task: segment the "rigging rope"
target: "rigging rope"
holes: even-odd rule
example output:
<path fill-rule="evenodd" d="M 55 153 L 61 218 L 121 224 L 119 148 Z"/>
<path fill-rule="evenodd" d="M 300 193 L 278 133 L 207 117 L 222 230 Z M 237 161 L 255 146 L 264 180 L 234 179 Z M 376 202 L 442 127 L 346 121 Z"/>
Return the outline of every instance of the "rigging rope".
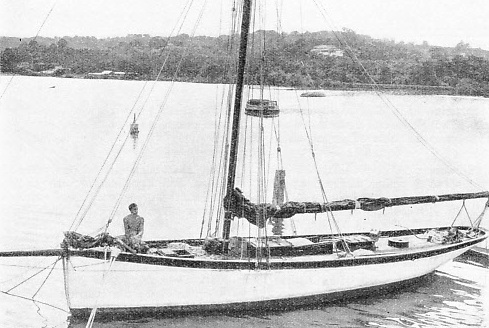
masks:
<path fill-rule="evenodd" d="M 70 312 L 66 310 L 51 304 L 37 300 L 35 300 L 35 301 L 27 297 L 22 296 L 20 295 L 12 294 L 8 292 L 2 291 L 0 291 L 0 293 L 2 293 L 10 296 L 17 297 L 21 299 L 32 301 L 57 309 L 64 312 L 68 314 L 70 314 Z"/>
<path fill-rule="evenodd" d="M 218 152 L 218 144 L 223 145 L 220 150 L 220 156 L 213 156 L 213 167 L 215 168 L 211 174 L 209 200 L 206 204 L 210 204 L 207 232 L 206 236 L 217 236 L 221 227 L 221 221 L 223 217 L 224 211 L 222 203 L 226 189 L 226 183 L 224 178 L 226 175 L 228 165 L 229 139 L 230 137 L 228 132 L 231 125 L 232 102 L 233 88 L 229 87 L 223 90 L 227 90 L 227 97 L 225 97 L 223 91 L 220 109 L 226 107 L 225 115 L 222 115 L 222 109 L 215 124 L 214 155 Z M 234 1 L 233 5 L 231 26 L 227 40 L 226 50 L 228 55 L 233 54 L 236 50 L 236 38 L 239 28 L 239 17 L 241 17 L 237 11 L 242 9 L 236 9 L 236 4 Z M 231 78 L 231 72 L 235 64 L 231 60 L 231 56 L 227 56 L 224 65 L 223 84 L 227 83 Z M 213 216 L 215 216 L 215 228 L 214 233 L 211 233 L 213 220 Z M 228 101 L 225 103 L 225 98 Z"/>
<path fill-rule="evenodd" d="M 114 246 L 111 250 L 108 268 L 103 272 L 101 285 L 99 289 L 98 288 L 98 293 L 96 298 L 95 301 L 95 305 L 91 312 L 91 313 L 86 325 L 86 328 L 91 328 L 93 324 L 95 318 L 96 312 L 98 308 L 98 304 L 100 296 L 104 291 L 106 278 L 111 269 L 113 264 L 120 253 L 122 251 L 118 248 Z"/>
<path fill-rule="evenodd" d="M 464 202 L 464 206 L 465 212 L 470 223 L 472 227 L 474 226 L 470 216 L 465 205 L 465 200 L 462 202 Z"/>
<path fill-rule="evenodd" d="M 304 128 L 310 147 L 314 165 L 320 188 L 322 194 L 323 200 L 327 204 L 328 200 L 323 184 L 319 171 L 315 155 L 312 137 L 312 132 L 309 118 L 309 131 L 308 131 L 302 108 L 300 105 L 298 93 L 296 89 L 295 93 L 297 100 L 298 105 L 299 103 L 299 109 L 301 116 L 301 118 Z M 332 234 L 333 233 L 333 229 L 331 224 L 331 220 L 332 221 L 337 232 L 342 240 L 346 250 L 349 254 L 351 252 L 348 245 L 344 239 L 343 235 L 332 211 L 328 210 L 324 213 L 326 213 L 328 219 L 328 223 Z M 310 111 L 309 116 L 310 118 Z"/>
<path fill-rule="evenodd" d="M 57 2 L 57 0 L 56 0 L 46 16 L 40 26 L 35 36 L 32 41 L 36 41 L 37 37 L 38 37 L 41 30 L 54 9 Z M 14 73 L 9 80 L 5 88 L 0 96 L 0 100 L 2 99 L 10 85 L 16 75 L 15 73 Z"/>
<path fill-rule="evenodd" d="M 75 232 L 85 217 L 107 178 L 112 170 L 112 169 L 120 154 L 125 144 L 128 139 L 127 135 L 125 139 L 113 161 L 108 170 L 104 178 L 97 189 L 90 202 L 88 206 L 81 217 L 78 217 L 86 202 L 89 197 L 92 190 L 100 176 L 112 153 L 118 140 L 129 120 L 130 116 L 146 86 L 147 83 L 145 82 L 137 98 L 127 116 L 112 145 L 98 172 L 83 201 L 69 229 L 70 231 L 75 226 L 75 230 Z M 79 220 L 79 222 L 75 225 L 75 221 Z"/>
<path fill-rule="evenodd" d="M 69 229 L 70 230 L 74 229 L 76 231 L 86 216 L 93 203 L 98 195 L 101 189 L 111 172 L 124 147 L 129 139 L 129 135 L 127 135 L 113 160 L 105 176 L 98 187 L 84 211 L 82 215 L 78 217 L 90 194 L 93 189 L 114 149 L 116 144 L 126 125 L 142 94 L 147 85 L 147 80 L 143 86 L 126 118 L 113 143 L 111 148 L 90 188 L 77 213 Z M 181 20 L 185 21 L 189 11 L 192 0 L 189 0 L 186 4 L 178 19 L 176 24 L 167 39 L 167 45 L 170 39 L 173 35 L 179 21 L 180 23 L 180 27 L 177 32 L 181 31 L 183 24 Z M 169 53 L 163 63 L 151 88 L 138 113 L 137 118 L 141 115 L 149 98 L 155 87 L 156 83 L 159 79 L 169 57 Z M 107 231 L 108 227 L 112 220 L 112 216 L 110 216 L 108 221 L 105 226 L 105 231 Z M 75 226 L 75 223 L 78 219 L 78 222 Z M 165 46 L 162 51 L 167 47 Z"/>
<path fill-rule="evenodd" d="M 455 222 L 461 213 L 463 209 L 465 212 L 469 221 L 471 225 L 471 227 L 474 227 L 474 223 L 472 221 L 468 212 L 467 207 L 466 209 L 465 199 L 464 199 L 461 207 L 459 211 L 452 222 L 450 226 L 451 227 L 453 227 L 455 223 Z M 485 208 L 484 209 L 485 211 Z"/>
<path fill-rule="evenodd" d="M 232 88 L 228 87 L 223 89 L 219 108 L 223 109 L 225 105 L 224 100 L 228 99 L 227 108 L 225 119 L 223 119 L 223 111 L 219 109 L 219 115 L 215 114 L 216 119 L 215 122 L 214 139 L 213 154 L 209 182 L 203 214 L 201 232 L 200 236 L 202 237 L 202 232 L 205 221 L 205 213 L 209 205 L 209 216 L 206 237 L 211 235 L 212 224 L 214 212 L 214 208 L 218 208 L 215 214 L 216 220 L 216 228 L 214 236 L 218 234 L 219 224 L 223 214 L 221 203 L 224 190 L 225 184 L 221 178 L 225 176 L 227 167 L 227 148 L 223 146 L 220 150 L 220 154 L 218 157 L 219 144 L 228 145 L 228 136 L 226 132 L 229 128 L 230 124 Z M 235 39 L 237 28 L 237 16 L 234 4 L 233 11 L 231 28 L 227 39 L 226 52 L 229 55 L 234 51 Z M 224 64 L 225 69 L 222 78 L 223 86 L 230 78 L 232 64 L 229 56 L 225 56 Z M 225 90 L 227 90 L 227 98 L 225 96 Z M 222 137 L 221 144 L 218 140 Z M 223 182 L 220 184 L 216 183 L 219 181 Z M 224 131 L 221 136 L 221 131 Z M 219 163 L 216 162 L 219 158 Z M 216 104 L 218 103 L 216 98 Z"/>
<path fill-rule="evenodd" d="M 471 230 L 472 230 L 479 227 L 481 222 L 482 222 L 483 217 L 485 216 L 485 211 L 486 213 L 487 208 L 489 208 L 489 197 L 485 205 L 483 210 L 476 220 L 475 219 L 474 224 Z"/>
<path fill-rule="evenodd" d="M 320 188 L 324 202 L 328 202 L 328 201 L 324 187 L 319 172 L 315 155 L 314 148 L 311 131 L 308 130 L 306 124 L 303 111 L 301 105 L 300 107 L 299 97 L 296 89 L 295 93 L 297 100 L 298 105 L 299 103 L 299 109 L 306 136 L 308 140 L 314 165 L 315 167 L 317 177 Z"/>
<path fill-rule="evenodd" d="M 401 112 L 389 99 L 382 95 L 377 83 L 369 73 L 358 58 L 353 50 L 345 40 L 343 40 L 333 29 L 333 33 L 340 44 L 347 48 L 347 53 L 350 58 L 359 65 L 368 78 L 374 86 L 373 90 L 386 106 L 402 124 L 412 132 L 417 140 L 436 158 L 453 172 L 466 180 L 469 184 L 483 190 L 484 188 L 478 184 L 456 167 L 447 159 L 438 152 L 415 128 L 404 116 Z M 332 20 L 327 13 L 323 5 L 314 0 L 315 3 L 323 17 L 327 21 L 334 27 Z"/>
<path fill-rule="evenodd" d="M 51 268 L 51 269 L 48 274 L 45 278 L 43 282 L 41 284 L 37 291 L 36 291 L 32 297 L 33 301 L 35 297 L 39 292 L 46 282 L 48 278 L 49 278 L 52 273 L 54 268 L 57 263 L 61 258 L 61 255 L 53 264 Z"/>
<path fill-rule="evenodd" d="M 26 282 L 39 274 L 48 268 L 52 265 L 55 265 L 61 258 L 60 256 L 57 260 L 45 267 L 40 270 L 34 274 L 25 279 L 16 285 L 6 291 L 6 293 L 8 293 L 14 289 L 18 287 Z"/>
<path fill-rule="evenodd" d="M 459 211 L 452 222 L 450 226 L 451 227 L 453 227 L 454 224 L 460 214 L 465 206 L 465 200 L 463 200 L 463 203 Z"/>
<path fill-rule="evenodd" d="M 115 215 L 126 192 L 139 164 L 144 153 L 154 132 L 156 125 L 160 118 L 167 101 L 168 101 L 170 93 L 173 87 L 179 72 L 182 63 L 188 50 L 186 48 L 177 65 L 173 78 L 155 118 L 149 130 L 148 135 L 134 164 L 127 178 L 122 190 L 110 215 L 108 222 L 110 224 Z M 205 1 L 199 13 L 197 20 L 193 28 L 191 35 L 194 36 L 197 28 L 201 20 L 207 1 Z M 188 9 L 190 10 L 190 6 Z"/>
<path fill-rule="evenodd" d="M 0 291 L 0 293 L 2 293 L 10 296 L 17 297 L 21 299 L 33 301 L 35 304 L 37 303 L 41 304 L 57 309 L 66 313 L 70 313 L 66 310 L 51 304 L 42 301 L 36 300 L 34 300 L 35 297 L 39 292 L 45 284 L 48 278 L 49 278 L 53 271 L 57 263 L 61 258 L 62 257 L 58 257 L 57 260 L 47 266 L 43 268 L 39 271 L 25 279 L 13 287 L 6 291 Z M 39 274 L 45 270 L 50 267 L 52 265 L 51 269 L 48 274 L 43 281 L 40 286 L 31 298 L 15 294 L 10 293 L 12 290 L 18 287 Z"/>
<path fill-rule="evenodd" d="M 216 215 L 216 218 L 220 217 L 219 214 L 220 208 L 215 203 L 220 203 L 221 199 L 219 195 L 216 200 L 215 196 L 221 194 L 224 186 L 222 183 L 218 185 L 217 181 L 223 181 L 219 178 L 225 175 L 225 169 L 226 165 L 225 156 L 226 151 L 225 147 L 221 147 L 219 156 L 218 157 L 219 143 L 219 137 L 223 138 L 222 144 L 225 144 L 226 133 L 220 134 L 221 129 L 227 131 L 229 124 L 229 117 L 223 124 L 222 111 L 219 111 L 219 115 L 216 114 L 214 136 L 213 153 L 211 165 L 208 189 L 206 197 L 206 201 L 204 209 L 202 221 L 201 236 L 202 238 L 202 231 L 205 220 L 205 216 L 208 205 L 209 207 L 209 213 L 208 226 L 206 236 L 209 236 L 212 229 L 212 219 L 214 212 L 214 207 L 218 208 Z M 221 98 L 221 103 L 220 107 L 224 108 L 224 93 Z M 220 127 L 224 124 L 224 128 Z M 216 235 L 217 233 L 217 226 L 216 228 Z M 229 88 L 228 91 L 230 93 Z"/>

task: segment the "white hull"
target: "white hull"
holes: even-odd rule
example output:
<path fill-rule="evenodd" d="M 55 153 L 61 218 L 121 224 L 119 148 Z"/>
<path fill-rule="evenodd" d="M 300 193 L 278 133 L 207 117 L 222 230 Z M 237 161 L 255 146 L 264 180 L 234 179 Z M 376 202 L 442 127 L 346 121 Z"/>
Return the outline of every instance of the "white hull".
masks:
<path fill-rule="evenodd" d="M 443 251 L 436 255 L 398 261 L 389 261 L 389 255 L 384 255 L 381 263 L 315 268 L 273 269 L 248 270 L 238 269 L 210 269 L 135 263 L 131 262 L 115 261 L 103 280 L 103 276 L 108 268 L 108 263 L 102 260 L 71 255 L 66 266 L 65 275 L 66 291 L 70 309 L 76 314 L 86 313 L 96 307 L 102 311 L 120 311 L 126 309 L 139 310 L 164 311 L 206 309 L 229 307 L 249 307 L 288 300 L 294 303 L 302 298 L 325 297 L 367 289 L 379 287 L 420 277 L 432 272 L 441 265 L 448 262 L 464 252 L 471 247 L 467 246 L 448 251 Z M 351 259 L 340 259 L 346 261 L 351 263 Z"/>

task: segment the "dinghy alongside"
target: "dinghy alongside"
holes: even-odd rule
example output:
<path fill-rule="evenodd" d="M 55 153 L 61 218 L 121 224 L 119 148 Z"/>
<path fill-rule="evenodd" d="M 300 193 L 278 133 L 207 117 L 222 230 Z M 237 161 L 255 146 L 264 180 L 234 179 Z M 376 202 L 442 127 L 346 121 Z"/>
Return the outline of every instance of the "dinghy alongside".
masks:
<path fill-rule="evenodd" d="M 249 99 L 246 105 L 245 112 L 247 115 L 266 118 L 277 117 L 279 114 L 279 110 L 278 105 L 276 101 L 267 100 L 263 99 Z"/>

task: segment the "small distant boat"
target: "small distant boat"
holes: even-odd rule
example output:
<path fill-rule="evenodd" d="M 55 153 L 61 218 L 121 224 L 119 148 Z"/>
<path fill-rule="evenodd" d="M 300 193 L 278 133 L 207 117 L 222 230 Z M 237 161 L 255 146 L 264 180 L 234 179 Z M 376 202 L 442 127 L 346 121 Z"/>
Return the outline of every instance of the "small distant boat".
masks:
<path fill-rule="evenodd" d="M 303 97 L 324 97 L 326 96 L 324 92 L 318 91 L 313 91 L 311 92 L 306 92 L 301 94 L 300 96 Z"/>
<path fill-rule="evenodd" d="M 268 118 L 275 117 L 279 116 L 279 110 L 278 106 L 277 101 L 268 100 L 264 99 L 249 99 L 246 105 L 245 113 L 251 116 Z"/>
<path fill-rule="evenodd" d="M 131 122 L 130 130 L 130 134 L 133 138 L 137 138 L 139 133 L 138 124 L 136 122 L 136 116 L 134 113 L 134 119 L 132 124 Z"/>

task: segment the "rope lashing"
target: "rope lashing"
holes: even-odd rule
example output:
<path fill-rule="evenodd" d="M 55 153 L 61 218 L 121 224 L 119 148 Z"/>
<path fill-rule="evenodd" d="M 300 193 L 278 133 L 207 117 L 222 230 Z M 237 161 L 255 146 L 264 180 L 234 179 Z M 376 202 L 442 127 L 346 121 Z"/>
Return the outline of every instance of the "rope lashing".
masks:
<path fill-rule="evenodd" d="M 450 227 L 454 227 L 452 226 L 456 223 L 455 222 L 464 208 L 465 208 L 465 201 L 464 199 L 461 207 L 459 211 L 452 222 L 450 226 Z"/>
<path fill-rule="evenodd" d="M 474 225 L 471 229 L 471 231 L 478 228 L 482 220 L 485 215 L 487 208 L 489 208 L 489 197 L 485 205 L 483 210 L 476 220 L 474 221 Z"/>

